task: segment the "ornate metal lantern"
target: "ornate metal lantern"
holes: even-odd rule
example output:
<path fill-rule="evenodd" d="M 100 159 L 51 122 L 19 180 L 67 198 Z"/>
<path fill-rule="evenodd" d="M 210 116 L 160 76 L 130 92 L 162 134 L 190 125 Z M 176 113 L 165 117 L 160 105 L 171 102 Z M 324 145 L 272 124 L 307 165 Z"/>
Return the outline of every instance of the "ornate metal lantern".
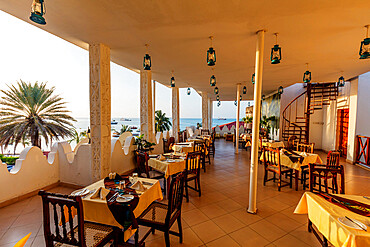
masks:
<path fill-rule="evenodd" d="M 215 51 L 212 46 L 212 44 L 213 36 L 208 37 L 210 38 L 211 42 L 211 47 L 208 49 L 207 54 L 207 65 L 210 66 L 214 66 L 216 62 L 216 55 Z"/>
<path fill-rule="evenodd" d="M 240 99 L 238 100 L 242 101 L 242 95 L 240 95 Z"/>
<path fill-rule="evenodd" d="M 191 94 L 191 90 L 189 86 L 187 89 L 187 95 L 190 95 Z"/>
<path fill-rule="evenodd" d="M 235 99 L 234 104 L 236 107 L 237 105 L 237 101 Z"/>
<path fill-rule="evenodd" d="M 265 95 L 262 95 L 262 99 L 264 102 L 265 99 Z"/>
<path fill-rule="evenodd" d="M 283 94 L 283 88 L 281 85 L 278 89 L 278 93 L 279 95 Z"/>
<path fill-rule="evenodd" d="M 246 94 L 247 92 L 247 87 L 245 85 L 243 88 L 243 94 Z"/>
<path fill-rule="evenodd" d="M 220 99 L 219 95 L 217 95 L 216 98 L 217 101 L 221 100 Z"/>
<path fill-rule="evenodd" d="M 248 108 L 250 106 L 250 102 L 248 102 Z"/>
<path fill-rule="evenodd" d="M 216 84 L 216 79 L 215 75 L 212 75 L 210 78 L 210 84 L 211 86 L 215 86 Z"/>
<path fill-rule="evenodd" d="M 217 106 L 218 107 L 220 107 L 221 103 L 222 102 L 218 101 Z"/>
<path fill-rule="evenodd" d="M 30 20 L 31 20 L 36 23 L 43 25 L 47 24 L 46 23 L 45 18 L 42 16 L 46 13 L 45 8 L 44 0 L 33 0 L 33 2 L 31 8 L 31 13 Z"/>
<path fill-rule="evenodd" d="M 281 48 L 277 43 L 277 37 L 278 33 L 273 34 L 276 36 L 276 43 L 272 49 L 271 50 L 271 57 L 270 55 L 271 64 L 279 64 L 281 60 Z"/>
<path fill-rule="evenodd" d="M 252 76 L 252 83 L 255 84 L 255 73 L 253 73 Z"/>
<path fill-rule="evenodd" d="M 143 64 L 144 70 L 151 70 L 151 58 L 149 54 L 148 53 L 148 46 L 150 45 L 146 44 L 145 45 L 147 49 L 147 52 L 144 57 Z"/>
<path fill-rule="evenodd" d="M 345 80 L 343 76 L 341 76 L 340 78 L 339 76 L 338 83 L 338 87 L 344 87 L 345 83 Z"/>
<path fill-rule="evenodd" d="M 217 94 L 219 93 L 218 87 L 215 87 L 214 89 L 214 93 Z"/>
<path fill-rule="evenodd" d="M 175 79 L 173 75 L 174 70 L 173 72 L 172 70 L 172 76 L 170 82 L 171 87 L 175 87 Z"/>
<path fill-rule="evenodd" d="M 303 82 L 305 83 L 309 83 L 311 80 L 311 72 L 307 70 L 308 71 L 304 72 L 303 78 Z"/>
<path fill-rule="evenodd" d="M 370 58 L 370 38 L 368 37 L 368 33 L 369 27 L 370 25 L 366 25 L 367 31 L 366 37 L 361 43 L 359 54 L 360 55 L 360 59 L 365 59 Z"/>

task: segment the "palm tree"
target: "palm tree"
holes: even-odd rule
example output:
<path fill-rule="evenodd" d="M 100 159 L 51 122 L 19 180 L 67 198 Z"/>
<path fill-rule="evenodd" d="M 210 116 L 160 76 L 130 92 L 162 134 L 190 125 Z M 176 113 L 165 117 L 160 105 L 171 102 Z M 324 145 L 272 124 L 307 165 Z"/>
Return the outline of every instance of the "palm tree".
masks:
<path fill-rule="evenodd" d="M 122 125 L 121 129 L 120 129 L 119 133 L 122 134 L 125 132 L 132 132 L 132 130 L 130 126 L 126 125 Z"/>
<path fill-rule="evenodd" d="M 83 131 L 79 133 L 78 132 L 76 129 L 73 129 L 73 133 L 72 138 L 68 141 L 69 143 L 76 142 L 77 145 L 85 136 L 87 139 L 88 135 L 87 137 L 87 131 Z"/>
<path fill-rule="evenodd" d="M 24 140 L 30 140 L 33 146 L 41 147 L 41 137 L 45 138 L 46 146 L 53 139 L 73 137 L 73 127 L 72 122 L 77 121 L 67 114 L 70 112 L 66 108 L 62 98 L 58 95 L 54 95 L 55 87 L 50 88 L 46 88 L 46 83 L 41 83 L 35 82 L 34 84 L 23 82 L 22 80 L 15 85 L 8 86 L 8 90 L 1 90 L 0 92 L 4 94 L 1 98 L 0 103 L 0 145 L 4 145 L 5 149 L 11 142 L 16 145 Z"/>
<path fill-rule="evenodd" d="M 169 131 L 172 124 L 169 119 L 169 118 L 164 115 L 167 115 L 160 110 L 156 110 L 158 111 L 155 111 L 155 131 L 158 132 Z"/>

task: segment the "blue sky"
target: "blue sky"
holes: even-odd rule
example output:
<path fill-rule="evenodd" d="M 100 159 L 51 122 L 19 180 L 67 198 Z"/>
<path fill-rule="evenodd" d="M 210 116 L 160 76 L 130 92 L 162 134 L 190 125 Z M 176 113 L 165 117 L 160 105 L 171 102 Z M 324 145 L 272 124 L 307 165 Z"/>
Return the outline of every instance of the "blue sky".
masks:
<path fill-rule="evenodd" d="M 56 87 L 56 92 L 64 98 L 74 117 L 89 117 L 89 66 L 88 51 L 78 47 L 64 40 L 16 18 L 4 12 L 0 11 L 0 31 L 2 35 L 0 42 L 0 89 L 6 89 L 8 85 L 12 84 L 19 80 L 33 82 L 37 81 L 48 82 L 48 85 Z M 132 118 L 139 117 L 139 74 L 111 62 L 112 117 L 125 117 Z M 180 118 L 201 118 L 201 98 L 193 89 L 190 96 L 186 94 L 186 89 L 182 88 L 180 92 Z M 160 109 L 171 117 L 171 89 L 157 83 L 156 90 L 156 109 Z M 214 118 L 224 117 L 229 118 L 235 118 L 236 108 L 233 102 L 222 102 L 221 107 L 216 107 L 214 102 Z M 243 117 L 247 101 L 241 103 L 241 117 Z"/>

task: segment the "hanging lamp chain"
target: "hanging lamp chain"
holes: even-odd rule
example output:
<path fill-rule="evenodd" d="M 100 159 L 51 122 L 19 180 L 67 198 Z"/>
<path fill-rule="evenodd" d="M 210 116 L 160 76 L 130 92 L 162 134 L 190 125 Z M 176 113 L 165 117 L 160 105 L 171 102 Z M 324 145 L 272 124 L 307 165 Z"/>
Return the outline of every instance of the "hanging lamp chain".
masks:
<path fill-rule="evenodd" d="M 213 36 L 210 36 L 209 39 L 210 39 L 210 43 L 211 45 L 210 46 L 212 47 Z"/>
<path fill-rule="evenodd" d="M 149 53 L 148 50 L 149 44 L 145 44 L 147 55 Z"/>
<path fill-rule="evenodd" d="M 366 38 L 370 37 L 368 35 L 370 25 L 365 25 L 364 27 L 367 29 L 366 34 Z"/>
<path fill-rule="evenodd" d="M 278 34 L 279 33 L 274 33 L 274 34 L 276 38 L 276 44 L 278 44 L 277 40 Z"/>

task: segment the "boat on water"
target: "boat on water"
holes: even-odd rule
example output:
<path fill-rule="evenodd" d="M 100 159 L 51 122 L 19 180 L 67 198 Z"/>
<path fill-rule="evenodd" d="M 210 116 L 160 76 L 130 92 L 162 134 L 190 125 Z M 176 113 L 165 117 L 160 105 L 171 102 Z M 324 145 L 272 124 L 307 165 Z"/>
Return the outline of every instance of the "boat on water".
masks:
<path fill-rule="evenodd" d="M 133 121 L 131 119 L 127 118 L 121 118 L 120 121 Z"/>
<path fill-rule="evenodd" d="M 120 135 L 120 133 L 116 131 L 114 132 L 113 132 L 112 136 L 115 137 L 119 137 Z"/>
<path fill-rule="evenodd" d="M 218 118 L 218 120 L 226 120 L 226 118 Z"/>
<path fill-rule="evenodd" d="M 115 125 L 119 123 L 113 119 L 111 122 L 112 125 Z"/>

